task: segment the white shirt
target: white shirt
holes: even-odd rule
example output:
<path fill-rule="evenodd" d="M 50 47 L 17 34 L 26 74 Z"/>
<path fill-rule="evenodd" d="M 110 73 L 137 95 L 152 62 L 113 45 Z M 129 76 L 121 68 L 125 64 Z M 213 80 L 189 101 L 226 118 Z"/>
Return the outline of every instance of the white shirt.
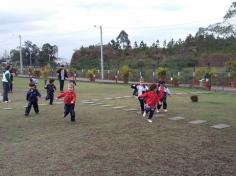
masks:
<path fill-rule="evenodd" d="M 9 70 L 8 70 L 4 72 L 3 75 L 2 82 L 8 82 L 8 80 L 6 78 L 6 74 L 9 74 L 10 76 L 10 74 Z"/>
<path fill-rule="evenodd" d="M 144 92 L 148 90 L 148 87 L 145 85 L 138 85 L 137 88 L 138 92 L 138 96 L 142 95 L 142 92 Z"/>

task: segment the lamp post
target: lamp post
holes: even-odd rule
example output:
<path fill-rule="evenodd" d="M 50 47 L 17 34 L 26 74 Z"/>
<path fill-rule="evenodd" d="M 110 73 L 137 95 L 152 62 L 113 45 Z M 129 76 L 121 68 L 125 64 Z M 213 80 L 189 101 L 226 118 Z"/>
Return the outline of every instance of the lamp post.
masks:
<path fill-rule="evenodd" d="M 23 67 L 22 58 L 22 54 L 21 41 L 21 35 L 19 35 L 19 40 L 20 44 L 19 48 L 20 56 L 20 71 L 22 75 L 23 73 Z"/>
<path fill-rule="evenodd" d="M 31 49 L 29 48 L 30 61 L 30 66 L 32 66 L 32 62 L 31 53 Z"/>
<path fill-rule="evenodd" d="M 101 79 L 104 80 L 104 76 L 103 61 L 103 47 L 102 32 L 102 26 L 100 26 L 102 25 L 98 26 L 95 25 L 93 26 L 98 28 L 99 26 L 100 32 L 100 37 L 101 43 L 100 41 L 101 51 L 101 64 L 100 62 L 101 66 Z"/>

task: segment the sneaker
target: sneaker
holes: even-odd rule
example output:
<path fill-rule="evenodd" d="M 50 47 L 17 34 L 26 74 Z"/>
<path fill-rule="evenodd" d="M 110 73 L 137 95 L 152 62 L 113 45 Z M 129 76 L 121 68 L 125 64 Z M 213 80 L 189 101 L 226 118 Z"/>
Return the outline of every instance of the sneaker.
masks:
<path fill-rule="evenodd" d="M 167 112 L 169 110 L 165 109 L 164 108 L 164 112 Z"/>
<path fill-rule="evenodd" d="M 144 118 L 146 115 L 146 111 L 144 111 L 143 116 Z"/>
<path fill-rule="evenodd" d="M 159 113 L 160 112 L 157 108 L 156 112 Z"/>
<path fill-rule="evenodd" d="M 147 120 L 149 121 L 147 122 L 152 123 L 152 120 L 150 119 Z"/>

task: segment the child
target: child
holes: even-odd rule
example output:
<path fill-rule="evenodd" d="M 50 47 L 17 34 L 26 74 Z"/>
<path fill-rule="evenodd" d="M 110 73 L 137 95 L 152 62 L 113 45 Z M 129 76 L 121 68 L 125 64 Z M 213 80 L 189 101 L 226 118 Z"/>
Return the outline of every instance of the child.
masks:
<path fill-rule="evenodd" d="M 39 97 L 41 97 L 41 95 L 37 89 L 35 84 L 31 83 L 30 82 L 29 87 L 30 87 L 27 93 L 26 100 L 28 101 L 28 105 L 25 110 L 25 116 L 28 116 L 30 112 L 32 105 L 33 105 L 34 110 L 37 115 L 39 113 L 38 98 Z"/>
<path fill-rule="evenodd" d="M 55 85 L 54 84 L 55 79 L 49 79 L 49 84 L 48 84 L 43 88 L 47 89 L 47 95 L 45 99 L 47 100 L 45 101 L 50 100 L 49 104 L 52 105 L 53 103 L 54 97 L 54 93 L 56 89 Z"/>
<path fill-rule="evenodd" d="M 152 84 L 150 87 L 150 91 L 143 94 L 139 96 L 139 98 L 143 98 L 146 99 L 146 102 L 144 110 L 143 116 L 144 118 L 149 111 L 150 113 L 148 118 L 148 122 L 152 123 L 152 120 L 151 120 L 153 116 L 155 110 L 158 103 L 160 103 L 159 98 L 156 92 L 157 86 L 156 84 Z"/>
<path fill-rule="evenodd" d="M 30 83 L 35 84 L 37 87 L 38 81 L 36 78 L 32 77 L 30 79 Z"/>
<path fill-rule="evenodd" d="M 72 75 L 71 73 L 71 77 L 69 77 L 69 83 L 73 83 L 75 87 L 77 84 L 76 83 L 76 79 L 77 75 L 75 70 Z"/>
<path fill-rule="evenodd" d="M 61 92 L 57 97 L 57 99 L 59 99 L 63 97 L 64 97 L 64 117 L 66 117 L 70 112 L 71 118 L 71 122 L 75 122 L 75 113 L 74 109 L 76 100 L 76 94 L 74 90 L 74 85 L 71 83 L 69 83 L 68 86 L 68 90 L 64 92 Z"/>
<path fill-rule="evenodd" d="M 170 96 L 171 94 L 167 86 L 166 86 L 164 81 L 159 81 L 157 93 L 160 98 L 161 104 L 158 104 L 157 109 L 158 114 L 160 111 L 159 111 L 163 103 L 163 108 L 164 112 L 165 112 L 169 111 L 167 109 L 167 98 L 168 94 Z"/>
<path fill-rule="evenodd" d="M 134 90 L 133 95 L 138 96 L 139 104 L 140 102 L 141 114 L 145 113 L 144 112 L 144 99 L 139 97 L 139 96 L 148 91 L 148 86 L 144 84 L 144 79 L 140 79 L 140 83 L 139 85 L 135 84 L 131 85 L 131 88 L 135 89 Z"/>

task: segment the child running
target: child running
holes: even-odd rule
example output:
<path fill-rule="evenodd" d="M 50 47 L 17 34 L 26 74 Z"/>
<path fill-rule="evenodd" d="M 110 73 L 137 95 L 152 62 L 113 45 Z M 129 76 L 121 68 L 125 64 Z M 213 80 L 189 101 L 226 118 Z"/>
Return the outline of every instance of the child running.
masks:
<path fill-rule="evenodd" d="M 74 89 L 74 85 L 71 83 L 69 83 L 68 86 L 68 90 L 64 92 L 61 92 L 57 97 L 57 99 L 59 99 L 63 97 L 64 97 L 64 117 L 66 117 L 70 112 L 71 118 L 71 122 L 75 122 L 75 113 L 74 109 L 76 100 L 76 94 Z"/>
<path fill-rule="evenodd" d="M 148 86 L 144 84 L 144 78 L 143 80 L 141 77 L 140 82 L 138 85 L 136 84 L 131 85 L 131 88 L 134 89 L 133 95 L 136 96 L 138 96 L 139 104 L 140 102 L 141 114 L 145 113 L 144 112 L 144 105 L 145 103 L 143 98 L 139 97 L 139 96 L 148 91 Z"/>
<path fill-rule="evenodd" d="M 162 103 L 158 104 L 157 109 L 157 113 L 159 113 L 162 106 L 163 104 L 163 111 L 165 112 L 169 111 L 167 109 L 167 96 L 171 96 L 170 90 L 169 90 L 167 86 L 166 86 L 164 81 L 159 81 L 157 92 L 157 93 L 160 98 L 160 102 Z"/>
<path fill-rule="evenodd" d="M 149 89 L 149 91 L 139 96 L 139 98 L 144 98 L 146 101 L 146 105 L 145 103 L 143 116 L 144 118 L 149 111 L 150 113 L 148 118 L 148 122 L 152 123 L 152 119 L 153 115 L 158 103 L 160 103 L 159 97 L 158 96 L 156 92 L 157 86 L 156 84 L 152 84 Z"/>
<path fill-rule="evenodd" d="M 28 101 L 28 105 L 25 110 L 25 116 L 28 116 L 30 112 L 32 105 L 36 114 L 40 113 L 39 112 L 38 99 L 38 97 L 41 97 L 41 95 L 37 89 L 35 84 L 34 83 L 30 83 L 29 86 L 30 87 L 27 93 L 26 100 Z"/>
<path fill-rule="evenodd" d="M 47 95 L 45 99 L 46 101 L 49 100 L 50 100 L 49 104 L 52 105 L 53 103 L 54 97 L 54 93 L 56 89 L 56 86 L 54 84 L 55 79 L 49 79 L 49 84 L 48 84 L 43 88 L 47 89 Z"/>

